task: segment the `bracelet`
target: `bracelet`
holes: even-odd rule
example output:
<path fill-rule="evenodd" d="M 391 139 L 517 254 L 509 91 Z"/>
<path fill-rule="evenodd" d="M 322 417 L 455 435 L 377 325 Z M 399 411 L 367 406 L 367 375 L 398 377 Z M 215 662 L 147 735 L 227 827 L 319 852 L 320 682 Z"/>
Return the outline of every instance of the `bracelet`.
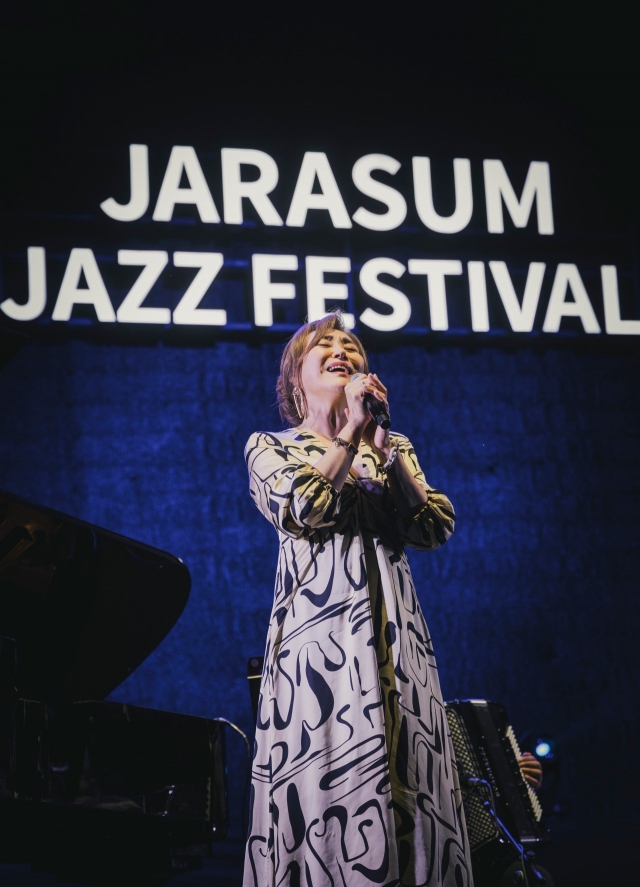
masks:
<path fill-rule="evenodd" d="M 346 449 L 354 456 L 358 455 L 358 450 L 353 443 L 347 441 L 339 437 L 333 437 L 332 442 L 338 447 L 343 447 Z"/>
<path fill-rule="evenodd" d="M 395 444 L 391 450 L 389 456 L 387 460 L 384 464 L 379 466 L 381 472 L 386 473 L 391 468 L 395 461 L 397 457 L 399 450 L 398 444 Z"/>

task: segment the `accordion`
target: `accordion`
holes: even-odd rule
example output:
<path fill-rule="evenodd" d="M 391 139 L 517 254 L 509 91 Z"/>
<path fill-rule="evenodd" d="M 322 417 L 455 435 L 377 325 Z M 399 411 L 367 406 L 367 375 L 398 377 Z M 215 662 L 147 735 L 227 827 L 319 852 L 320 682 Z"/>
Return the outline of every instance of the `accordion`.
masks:
<path fill-rule="evenodd" d="M 519 766 L 520 750 L 505 708 L 497 703 L 476 699 L 448 702 L 445 707 L 450 733 L 460 774 L 485 780 L 492 786 L 496 815 L 526 851 L 534 850 L 547 839 L 547 830 L 542 823 L 542 810 L 535 792 L 523 777 Z M 487 789 L 465 788 L 462 777 L 463 800 L 470 848 L 474 862 L 487 864 L 504 855 L 506 849 L 494 820 L 482 804 L 490 797 Z"/>

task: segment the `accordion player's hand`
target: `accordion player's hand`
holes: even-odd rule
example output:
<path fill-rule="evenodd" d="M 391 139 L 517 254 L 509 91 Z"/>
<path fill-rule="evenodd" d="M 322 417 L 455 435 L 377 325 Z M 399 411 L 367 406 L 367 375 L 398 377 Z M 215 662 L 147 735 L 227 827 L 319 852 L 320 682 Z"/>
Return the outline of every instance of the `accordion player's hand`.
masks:
<path fill-rule="evenodd" d="M 536 790 L 541 787 L 543 773 L 541 764 L 536 757 L 529 752 L 524 752 L 520 757 L 518 762 L 522 774 L 525 780 Z"/>

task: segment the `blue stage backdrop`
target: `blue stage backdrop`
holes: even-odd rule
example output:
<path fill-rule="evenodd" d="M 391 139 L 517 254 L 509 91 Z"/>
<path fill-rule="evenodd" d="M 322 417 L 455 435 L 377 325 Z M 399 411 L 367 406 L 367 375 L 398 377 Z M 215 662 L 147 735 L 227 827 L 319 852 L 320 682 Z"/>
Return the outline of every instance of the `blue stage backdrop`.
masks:
<path fill-rule="evenodd" d="M 420 346 L 408 343 L 371 354 L 373 367 L 389 387 L 394 428 L 412 438 L 430 482 L 450 495 L 459 517 L 455 535 L 442 550 L 410 556 L 418 592 L 433 637 L 445 697 L 488 697 L 506 704 L 518 733 L 552 734 L 562 772 L 557 800 L 577 816 L 632 817 L 638 716 L 632 702 L 637 693 L 638 451 L 640 436 L 640 381 L 636 356 L 548 346 L 546 350 Z M 276 559 L 276 534 L 255 508 L 248 494 L 243 447 L 252 430 L 282 428 L 273 404 L 281 342 L 218 342 L 207 347 L 115 344 L 70 339 L 32 342 L 3 370 L 0 406 L 4 427 L 1 441 L 0 485 L 7 490 L 174 553 L 188 564 L 194 584 L 185 613 L 157 651 L 112 695 L 119 701 L 205 716 L 224 716 L 252 733 L 245 660 L 263 651 Z M 229 748 L 233 834 L 239 836 L 239 799 L 244 771 L 243 748 L 230 735 Z"/>

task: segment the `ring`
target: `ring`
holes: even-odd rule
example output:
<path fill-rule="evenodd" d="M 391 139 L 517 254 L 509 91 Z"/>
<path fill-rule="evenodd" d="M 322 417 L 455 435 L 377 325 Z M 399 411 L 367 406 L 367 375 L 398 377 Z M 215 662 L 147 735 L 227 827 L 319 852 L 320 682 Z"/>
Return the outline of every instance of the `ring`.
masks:
<path fill-rule="evenodd" d="M 365 385 L 365 380 L 363 379 L 361 384 L 363 388 Z"/>

